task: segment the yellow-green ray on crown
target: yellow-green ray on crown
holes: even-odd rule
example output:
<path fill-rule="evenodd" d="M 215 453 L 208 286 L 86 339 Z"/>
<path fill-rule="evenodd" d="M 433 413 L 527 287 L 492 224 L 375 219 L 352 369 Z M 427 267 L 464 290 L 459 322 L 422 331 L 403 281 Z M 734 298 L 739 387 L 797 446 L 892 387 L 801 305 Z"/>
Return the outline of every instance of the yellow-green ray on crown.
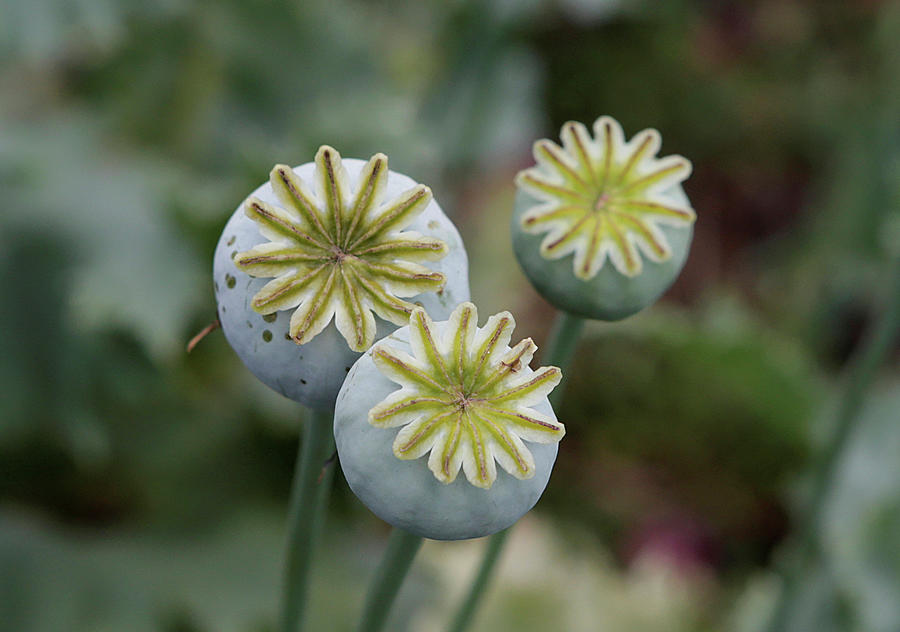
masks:
<path fill-rule="evenodd" d="M 246 215 L 256 223 L 268 242 L 234 256 L 237 267 L 253 277 L 274 277 L 252 298 L 252 307 L 262 315 L 293 308 L 289 333 L 298 344 L 306 343 L 323 330 L 334 317 L 336 327 L 354 351 L 366 351 L 374 341 L 376 326 L 373 313 L 399 326 L 406 323 L 415 305 L 401 299 L 429 291 L 439 291 L 445 283 L 445 276 L 418 263 L 444 257 L 448 247 L 442 240 L 403 230 L 423 211 L 433 197 L 429 188 L 420 184 L 387 201 L 382 202 L 388 177 L 388 160 L 384 154 L 376 154 L 365 164 L 354 188 L 336 150 L 324 145 L 316 153 L 313 189 L 287 165 L 275 165 L 270 174 L 271 187 L 282 206 L 272 205 L 252 196 L 244 205 Z"/>
<path fill-rule="evenodd" d="M 491 487 L 497 476 L 496 463 L 516 478 L 527 479 L 535 475 L 535 460 L 524 442 L 551 443 L 559 441 L 565 433 L 564 425 L 531 407 L 544 399 L 561 380 L 561 371 L 556 367 L 541 367 L 535 371 L 525 370 L 537 348 L 530 338 L 508 347 L 515 321 L 510 313 L 502 312 L 490 317 L 483 328 L 477 329 L 477 310 L 472 303 L 463 303 L 453 311 L 440 337 L 427 313 L 419 307 L 414 310 L 409 322 L 411 355 L 380 342 L 373 350 L 372 356 L 376 366 L 384 375 L 401 387 L 369 411 L 369 423 L 381 428 L 401 427 L 393 444 L 395 457 L 405 460 L 416 459 L 430 452 L 427 465 L 436 478 L 444 483 L 454 482 L 461 467 L 471 485 L 486 489 Z"/>
<path fill-rule="evenodd" d="M 574 252 L 573 269 L 577 277 L 586 280 L 594 278 L 608 257 L 618 272 L 630 277 L 639 275 L 643 268 L 643 256 L 658 263 L 667 260 L 673 252 L 659 225 L 689 226 L 697 216 L 692 208 L 665 195 L 666 191 L 686 179 L 691 173 L 691 163 L 681 156 L 655 157 L 661 146 L 660 134 L 654 129 L 644 130 L 626 143 L 621 125 L 611 117 L 602 116 L 594 124 L 594 138 L 582 123 L 570 122 L 563 125 L 561 133 L 562 146 L 544 138 L 534 143 L 533 152 L 537 165 L 519 173 L 516 180 L 519 186 L 542 203 L 522 215 L 521 226 L 525 231 L 536 234 L 548 233 L 541 244 L 540 254 L 547 259 L 558 259 Z"/>

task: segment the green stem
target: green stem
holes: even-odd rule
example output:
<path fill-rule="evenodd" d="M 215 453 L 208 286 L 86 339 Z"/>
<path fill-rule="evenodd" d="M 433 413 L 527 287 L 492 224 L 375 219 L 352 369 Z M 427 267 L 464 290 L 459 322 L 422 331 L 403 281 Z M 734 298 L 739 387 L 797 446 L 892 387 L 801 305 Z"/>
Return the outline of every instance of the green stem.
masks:
<path fill-rule="evenodd" d="M 565 376 L 573 357 L 585 323 L 584 319 L 560 310 L 555 320 L 541 360 L 542 365 L 551 365 L 559 367 Z M 564 391 L 565 380 L 551 393 L 550 398 L 551 403 L 558 404 Z"/>
<path fill-rule="evenodd" d="M 497 561 L 502 551 L 511 527 L 492 536 L 488 540 L 487 546 L 480 566 L 473 582 L 465 599 L 452 622 L 450 628 L 451 632 L 462 632 L 469 626 L 480 603 L 480 599 L 486 588 L 492 576 Z"/>
<path fill-rule="evenodd" d="M 487 547 L 476 575 L 463 602 L 449 628 L 450 632 L 464 632 L 471 623 L 496 567 L 511 528 L 490 536 Z M 563 311 L 559 311 L 555 320 L 544 353 L 541 357 L 541 364 L 558 366 L 565 374 L 572 359 L 586 320 Z M 551 403 L 555 404 L 559 402 L 565 386 L 565 379 L 550 395 Z"/>
<path fill-rule="evenodd" d="M 423 542 L 423 538 L 411 534 L 399 528 L 392 528 L 386 551 L 369 587 L 361 619 L 358 628 L 358 632 L 380 632 L 386 622 L 392 605 L 419 549 Z"/>
<path fill-rule="evenodd" d="M 332 425 L 333 421 L 332 410 L 313 411 L 304 425 L 303 437 L 296 464 L 289 505 L 287 542 L 283 597 L 279 631 L 284 632 L 298 632 L 302 629 L 307 600 L 310 567 L 316 543 L 321 532 L 330 489 L 334 467 L 325 467 L 334 450 Z"/>
<path fill-rule="evenodd" d="M 879 368 L 889 354 L 900 334 L 900 267 L 895 260 L 892 264 L 892 278 L 888 284 L 887 304 L 878 321 L 868 334 L 848 367 L 845 387 L 836 410 L 832 434 L 822 453 L 814 471 L 809 499 L 797 532 L 797 556 L 790 572 L 785 572 L 785 583 L 775 607 L 768 628 L 769 632 L 781 632 L 787 629 L 790 607 L 796 599 L 804 573 L 818 557 L 824 509 L 845 450 L 857 421 L 866 393 L 877 374 Z"/>

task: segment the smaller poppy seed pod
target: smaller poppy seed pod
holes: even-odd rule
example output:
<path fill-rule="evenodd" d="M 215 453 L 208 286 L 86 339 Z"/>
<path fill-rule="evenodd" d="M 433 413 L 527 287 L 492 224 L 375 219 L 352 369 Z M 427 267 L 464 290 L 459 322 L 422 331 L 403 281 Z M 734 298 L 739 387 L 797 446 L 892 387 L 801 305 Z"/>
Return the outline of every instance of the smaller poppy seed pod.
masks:
<path fill-rule="evenodd" d="M 533 152 L 537 165 L 520 172 L 516 178 L 517 192 L 512 220 L 512 238 L 515 255 L 532 284 L 546 299 L 560 309 L 581 317 L 611 321 L 628 317 L 655 302 L 676 279 L 687 258 L 696 216 L 680 184 L 691 174 L 691 162 L 680 156 L 656 157 L 662 141 L 657 130 L 645 129 L 626 143 L 620 123 L 605 115 L 594 122 L 594 138 L 583 124 L 569 121 L 561 129 L 562 146 L 543 138 L 534 144 Z"/>
<path fill-rule="evenodd" d="M 330 146 L 321 146 L 313 162 L 293 168 L 278 164 L 272 169 L 269 182 L 256 189 L 228 220 L 215 251 L 213 272 L 219 320 L 227 340 L 251 372 L 262 382 L 288 398 L 317 409 L 332 409 L 338 390 L 354 362 L 374 341 L 406 323 L 417 304 L 445 317 L 469 295 L 466 251 L 455 227 L 433 199 L 429 189 L 406 176 L 388 170 L 387 156 L 378 153 L 368 161 L 344 159 Z"/>
<path fill-rule="evenodd" d="M 565 427 L 556 419 L 547 396 L 562 378 L 557 367 L 541 367 L 533 371 L 528 365 L 537 347 L 529 338 L 509 347 L 515 319 L 506 311 L 490 317 L 483 328 L 478 328 L 476 306 L 464 302 L 445 321 L 434 323 L 423 309 L 415 309 L 408 324 L 376 344 L 355 363 L 338 396 L 335 410 L 334 433 L 341 466 L 349 485 L 358 498 L 383 520 L 416 535 L 444 541 L 486 536 L 509 527 L 534 506 L 547 485 Z"/>

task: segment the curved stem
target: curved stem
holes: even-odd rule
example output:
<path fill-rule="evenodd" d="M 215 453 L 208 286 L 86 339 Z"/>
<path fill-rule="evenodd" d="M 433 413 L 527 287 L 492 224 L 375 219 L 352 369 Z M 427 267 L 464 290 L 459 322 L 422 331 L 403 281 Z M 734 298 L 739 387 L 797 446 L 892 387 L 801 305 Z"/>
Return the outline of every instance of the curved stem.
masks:
<path fill-rule="evenodd" d="M 304 424 L 303 437 L 297 459 L 289 504 L 287 544 L 285 558 L 284 584 L 279 632 L 298 632 L 302 629 L 307 599 L 310 567 L 315 546 L 322 529 L 334 467 L 327 466 L 334 449 L 332 425 L 334 416 L 330 410 L 314 411 Z"/>
<path fill-rule="evenodd" d="M 423 538 L 411 534 L 399 528 L 393 528 L 389 538 L 387 548 L 372 580 L 367 594 L 362 616 L 358 628 L 358 632 L 380 632 L 386 622 L 392 605 L 419 549 L 423 542 Z"/>
<path fill-rule="evenodd" d="M 783 574 L 785 582 L 773 612 L 768 628 L 769 632 L 781 632 L 787 629 L 790 606 L 796 599 L 804 573 L 815 560 L 819 552 L 821 530 L 825 506 L 842 458 L 857 420 L 867 391 L 877 374 L 878 369 L 892 349 L 900 334 L 900 263 L 896 259 L 892 263 L 891 279 L 887 284 L 887 304 L 879 319 L 870 331 L 854 356 L 847 370 L 846 383 L 836 410 L 832 433 L 814 470 L 810 495 L 797 532 L 797 557 L 790 571 Z"/>
<path fill-rule="evenodd" d="M 495 569 L 510 531 L 511 527 L 490 537 L 483 557 L 476 575 L 463 602 L 460 607 L 449 628 L 450 632 L 464 632 L 470 625 Z M 555 320 L 541 360 L 541 364 L 558 366 L 562 371 L 564 376 L 572 359 L 586 320 L 563 311 L 559 311 Z M 556 404 L 560 401 L 565 385 L 565 378 L 550 396 L 551 403 Z"/>

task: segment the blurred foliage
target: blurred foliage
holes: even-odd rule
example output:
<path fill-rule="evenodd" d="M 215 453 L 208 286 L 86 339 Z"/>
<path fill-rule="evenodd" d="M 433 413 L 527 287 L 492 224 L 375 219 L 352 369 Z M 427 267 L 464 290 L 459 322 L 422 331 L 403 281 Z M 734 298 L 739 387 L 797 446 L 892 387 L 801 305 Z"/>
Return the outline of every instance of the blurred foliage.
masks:
<path fill-rule="evenodd" d="M 814 373 L 797 346 L 762 328 L 734 318 L 734 304 L 722 299 L 699 313 L 697 322 L 684 322 L 675 315 L 663 316 L 638 329 L 602 326 L 585 340 L 570 370 L 561 415 L 568 423 L 570 441 L 563 444 L 555 476 L 569 478 L 572 484 L 552 487 L 545 502 L 560 501 L 572 517 L 591 518 L 626 558 L 655 538 L 671 534 L 683 539 L 691 555 L 727 570 L 764 562 L 770 549 L 784 534 L 787 519 L 778 509 L 780 492 L 792 473 L 796 473 L 804 462 L 808 421 L 821 394 Z"/>
<path fill-rule="evenodd" d="M 900 452 L 900 426 L 897 422 L 900 409 L 900 390 L 895 384 L 869 400 L 839 475 L 839 483 L 833 490 L 829 503 L 824 536 L 828 564 L 833 566 L 835 590 L 839 600 L 849 602 L 853 618 L 852 626 L 868 630 L 893 630 L 900 627 L 900 604 L 895 596 L 900 592 L 900 485 L 900 463 L 896 457 Z"/>
<path fill-rule="evenodd" d="M 789 493 L 814 451 L 823 405 L 874 312 L 884 263 L 900 242 L 900 3 L 793 0 L 640 2 L 627 0 L 267 1 L 0 0 L 0 381 L 0 628 L 19 632 L 69 630 L 259 631 L 270 629 L 277 591 L 281 523 L 302 411 L 255 383 L 216 333 L 186 357 L 181 344 L 214 317 L 209 260 L 223 222 L 276 162 L 305 163 L 322 142 L 358 158 L 385 151 L 394 167 L 430 184 L 468 243 L 474 296 L 485 314 L 512 308 L 521 335 L 542 338 L 552 314 L 514 266 L 507 230 L 514 172 L 530 162 L 529 144 L 540 135 L 555 137 L 562 121 L 613 114 L 630 135 L 649 125 L 661 129 L 665 152 L 690 156 L 696 170 L 686 185 L 699 217 L 691 259 L 664 306 L 621 324 L 591 327 L 560 412 L 570 429 L 549 492 L 521 536 L 479 623 L 480 629 L 655 630 L 759 630 L 773 596 L 772 553 L 790 530 Z M 898 568 L 897 382 L 888 379 L 884 393 L 870 403 L 829 505 L 825 557 L 793 612 L 797 630 L 897 630 Z M 384 531 L 337 480 L 333 535 L 321 551 L 313 609 L 329 631 L 349 628 Z M 430 544 L 391 629 L 440 630 L 468 577 L 480 544 Z"/>
<path fill-rule="evenodd" d="M 716 586 L 704 568 L 692 565 L 664 551 L 645 552 L 624 572 L 617 568 L 589 531 L 573 526 L 562 528 L 537 518 L 533 514 L 526 517 L 511 534 L 507 551 L 498 569 L 498 576 L 483 610 L 472 627 L 473 632 L 513 629 L 534 632 L 550 629 L 571 632 L 595 632 L 599 630 L 639 630 L 643 632 L 666 632 L 711 631 L 709 607 L 715 596 Z M 462 588 L 477 563 L 484 541 L 453 543 L 427 543 L 422 552 L 422 562 L 446 585 Z M 460 596 L 454 590 L 431 610 L 422 612 L 414 622 L 414 629 L 429 632 L 443 630 Z"/>
<path fill-rule="evenodd" d="M 76 530 L 50 530 L 40 523 L 0 513 L 0 561 L 6 571 L 0 579 L 0 613 L 4 630 L 58 630 L 195 632 L 229 630 L 264 632 L 270 631 L 279 593 L 282 534 L 280 513 L 254 512 L 234 516 L 203 532 L 144 532 L 88 533 Z M 373 571 L 377 548 L 369 537 L 356 537 L 360 549 L 349 550 L 338 540 L 352 535 L 340 529 L 326 540 L 330 563 L 315 574 L 311 597 L 315 605 L 310 629 L 342 631 L 354 629 L 356 612 L 347 605 L 361 603 L 367 577 Z M 411 608 L 435 591 L 428 568 L 414 572 L 391 629 L 405 631 Z M 372 550 L 369 556 L 357 556 L 358 551 Z"/>
<path fill-rule="evenodd" d="M 900 608 L 896 596 L 900 590 L 900 492 L 897 454 L 900 449 L 900 426 L 897 422 L 900 408 L 900 387 L 895 380 L 884 383 L 865 405 L 827 501 L 824 523 L 821 528 L 823 557 L 804 582 L 800 597 L 789 610 L 789 630 L 798 632 L 813 629 L 831 632 L 850 630 L 892 631 L 900 627 Z M 777 584 L 770 577 L 756 576 L 735 611 L 733 628 L 738 632 L 750 632 L 762 629 L 769 604 L 773 601 Z"/>

